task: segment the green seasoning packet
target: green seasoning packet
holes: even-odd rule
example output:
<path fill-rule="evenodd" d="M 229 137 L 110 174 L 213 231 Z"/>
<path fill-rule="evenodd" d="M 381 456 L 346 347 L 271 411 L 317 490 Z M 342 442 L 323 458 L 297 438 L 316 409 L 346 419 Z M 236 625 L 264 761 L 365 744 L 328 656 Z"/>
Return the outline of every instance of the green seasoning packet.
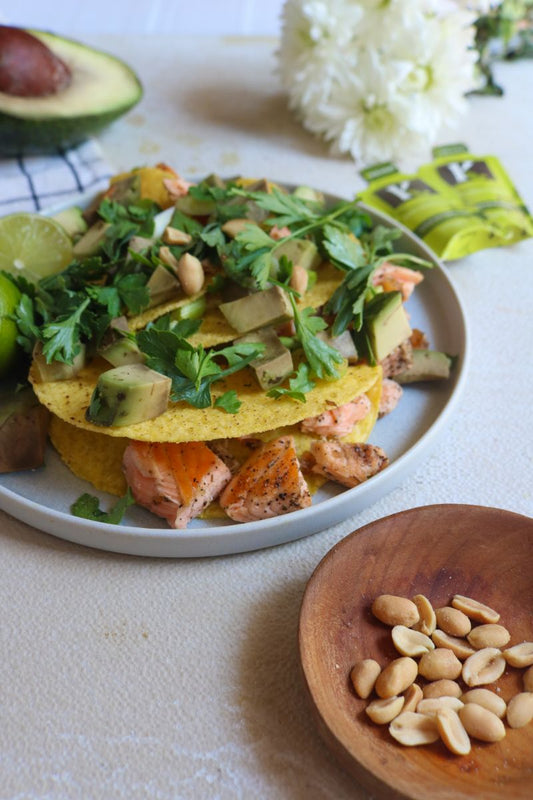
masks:
<path fill-rule="evenodd" d="M 370 167 L 361 173 L 370 186 L 358 195 L 363 202 L 386 213 L 402 223 L 427 243 L 437 255 L 446 260 L 458 259 L 482 249 L 505 245 L 533 235 L 533 221 L 500 163 L 495 157 L 478 158 L 470 155 L 461 144 L 439 149 L 433 162 L 420 168 L 415 175 L 402 173 L 392 164 L 388 163 Z"/>
<path fill-rule="evenodd" d="M 420 168 L 419 175 L 424 179 L 429 181 L 441 191 L 451 192 L 466 206 L 477 211 L 481 218 L 498 230 L 498 240 L 492 246 L 514 243 L 533 235 L 533 220 L 517 191 L 499 160 L 493 156 L 476 156 L 469 153 L 464 145 L 458 144 L 435 148 L 433 152 L 434 158 L 433 162 Z"/>

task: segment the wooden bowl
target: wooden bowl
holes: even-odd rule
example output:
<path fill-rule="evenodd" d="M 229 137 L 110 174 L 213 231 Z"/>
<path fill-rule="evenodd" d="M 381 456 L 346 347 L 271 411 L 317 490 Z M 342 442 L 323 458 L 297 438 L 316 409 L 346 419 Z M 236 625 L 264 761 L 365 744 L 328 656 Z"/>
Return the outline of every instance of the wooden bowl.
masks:
<path fill-rule="evenodd" d="M 436 607 L 448 604 L 455 593 L 470 596 L 500 611 L 501 623 L 511 631 L 511 644 L 533 639 L 533 520 L 510 511 L 476 506 L 445 504 L 411 509 L 374 522 L 348 535 L 323 558 L 307 585 L 301 609 L 299 629 L 300 656 L 304 677 L 322 736 L 344 766 L 375 798 L 421 800 L 524 799 L 533 797 L 533 722 L 519 730 L 506 727 L 507 735 L 501 742 L 488 744 L 472 740 L 472 751 L 466 756 L 453 755 L 441 742 L 419 747 L 405 747 L 395 742 L 388 732 L 388 725 L 378 726 L 370 721 L 364 710 L 368 702 L 357 697 L 350 685 L 349 672 L 355 661 L 371 656 L 383 666 L 398 655 L 391 642 L 390 629 L 374 618 L 369 607 L 376 596 L 386 593 L 409 597 L 424 593 Z M 505 700 L 522 689 L 522 670 L 508 667 L 497 683 Z"/>

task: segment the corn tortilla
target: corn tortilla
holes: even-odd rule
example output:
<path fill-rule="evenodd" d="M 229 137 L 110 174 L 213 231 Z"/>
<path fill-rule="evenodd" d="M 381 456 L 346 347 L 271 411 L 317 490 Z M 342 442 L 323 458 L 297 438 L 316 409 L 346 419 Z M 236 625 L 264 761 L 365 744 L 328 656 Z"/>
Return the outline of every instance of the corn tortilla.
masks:
<path fill-rule="evenodd" d="M 56 415 L 52 415 L 49 430 L 50 440 L 65 464 L 77 477 L 90 483 L 97 489 L 118 496 L 124 496 L 127 486 L 122 469 L 123 454 L 130 440 L 122 437 L 114 437 L 75 426 L 63 420 Z M 378 376 L 374 383 L 366 392 L 371 402 L 371 410 L 342 441 L 353 442 L 364 442 L 368 440 L 377 418 L 381 387 L 381 376 Z M 266 441 L 286 435 L 290 435 L 294 437 L 296 451 L 299 457 L 309 449 L 311 443 L 316 437 L 301 431 L 298 424 L 278 427 L 261 433 L 256 437 Z M 238 438 L 225 441 L 226 448 L 239 463 L 243 463 L 250 452 Z M 220 518 L 226 516 L 215 501 L 200 515 L 205 518 Z M 312 494 L 327 480 L 319 475 L 307 475 L 307 481 Z"/>
<path fill-rule="evenodd" d="M 315 388 L 307 394 L 305 403 L 297 402 L 287 397 L 277 399 L 267 396 L 260 389 L 252 372 L 246 368 L 212 385 L 213 399 L 229 390 L 235 390 L 242 404 L 237 414 L 230 414 L 219 408 L 211 407 L 199 409 L 184 402 L 171 403 L 164 413 L 155 418 L 132 425 L 103 427 L 89 422 L 84 417 L 100 373 L 110 366 L 98 358 L 86 367 L 73 379 L 40 383 L 34 380 L 34 372 L 29 372 L 38 400 L 57 416 L 75 426 L 98 433 L 144 441 L 176 442 L 199 441 L 246 436 L 270 430 L 278 424 L 289 425 L 294 424 L 309 416 L 316 416 L 328 407 L 342 405 L 368 390 L 381 374 L 381 368 L 362 365 L 348 367 L 342 378 L 334 381 L 317 381 Z"/>

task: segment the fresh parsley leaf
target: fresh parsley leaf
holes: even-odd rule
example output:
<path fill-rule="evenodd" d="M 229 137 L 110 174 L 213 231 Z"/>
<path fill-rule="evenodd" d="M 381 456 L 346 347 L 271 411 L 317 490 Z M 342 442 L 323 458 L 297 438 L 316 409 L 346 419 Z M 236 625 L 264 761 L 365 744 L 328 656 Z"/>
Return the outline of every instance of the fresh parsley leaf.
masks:
<path fill-rule="evenodd" d="M 331 297 L 325 305 L 325 312 L 335 314 L 335 319 L 331 329 L 334 336 L 340 335 L 353 323 L 354 328 L 357 332 L 362 328 L 364 306 L 369 286 L 371 286 L 374 269 L 374 265 L 368 265 L 348 272 L 341 283 L 334 292 Z"/>
<path fill-rule="evenodd" d="M 89 520 L 111 524 L 119 524 L 121 521 L 127 508 L 135 503 L 130 487 L 128 487 L 126 494 L 116 502 L 108 512 L 106 512 L 100 509 L 98 498 L 87 493 L 82 494 L 72 505 L 70 510 L 75 515 Z"/>
<path fill-rule="evenodd" d="M 290 397 L 300 402 L 306 402 L 306 394 L 314 388 L 316 384 L 309 377 L 310 370 L 308 364 L 301 362 L 296 372 L 293 377 L 289 378 L 289 388 L 280 386 L 274 387 L 267 392 L 267 396 L 278 398 L 284 396 Z"/>
<path fill-rule="evenodd" d="M 233 189 L 234 194 L 238 194 L 252 199 L 259 207 L 273 215 L 266 221 L 270 224 L 275 224 L 279 227 L 288 226 L 315 220 L 320 216 L 312 204 L 308 204 L 302 199 L 290 194 L 285 193 L 274 187 L 271 192 L 246 192 L 245 190 Z"/>
<path fill-rule="evenodd" d="M 80 351 L 80 320 L 83 313 L 89 304 L 89 297 L 68 317 L 59 317 L 43 326 L 41 330 L 41 336 L 44 342 L 43 347 L 43 353 L 48 363 L 54 360 L 71 363 L 73 359 Z"/>
<path fill-rule="evenodd" d="M 365 257 L 362 245 L 350 232 L 343 230 L 335 225 L 328 224 L 324 226 L 323 232 L 324 236 L 322 244 L 329 255 L 331 260 L 335 265 L 343 270 L 356 268 L 365 263 Z"/>
<path fill-rule="evenodd" d="M 315 315 L 314 309 L 310 307 L 299 310 L 292 295 L 289 296 L 293 307 L 296 336 L 302 347 L 307 361 L 313 373 L 320 378 L 330 377 L 335 379 L 340 376 L 334 364 L 341 364 L 344 360 L 339 351 L 329 345 L 324 341 L 316 336 L 317 332 L 326 328 L 327 324 L 323 318 Z"/>
<path fill-rule="evenodd" d="M 215 407 L 224 409 L 228 413 L 235 414 L 238 412 L 242 404 L 237 395 L 236 390 L 228 390 L 217 398 L 214 403 Z"/>

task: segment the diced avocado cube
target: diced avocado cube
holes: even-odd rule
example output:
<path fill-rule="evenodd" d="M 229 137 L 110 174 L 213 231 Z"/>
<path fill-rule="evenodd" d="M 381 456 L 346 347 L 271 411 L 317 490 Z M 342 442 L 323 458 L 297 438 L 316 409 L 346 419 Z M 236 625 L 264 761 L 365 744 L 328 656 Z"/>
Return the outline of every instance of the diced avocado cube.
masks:
<path fill-rule="evenodd" d="M 320 191 L 306 185 L 300 185 L 294 190 L 293 195 L 303 200 L 308 202 L 317 203 L 322 205 L 325 201 L 324 194 Z"/>
<path fill-rule="evenodd" d="M 345 330 L 343 333 L 337 336 L 329 336 L 327 331 L 317 331 L 317 337 L 321 339 L 331 347 L 335 349 L 347 360 L 349 364 L 354 364 L 358 362 L 359 358 L 355 344 L 349 330 Z"/>
<path fill-rule="evenodd" d="M 146 285 L 150 296 L 149 305 L 150 308 L 161 304 L 179 295 L 180 293 L 180 285 L 178 279 L 164 266 L 159 264 L 154 270 Z"/>
<path fill-rule="evenodd" d="M 175 206 L 178 210 L 190 216 L 207 216 L 215 210 L 216 206 L 215 200 L 197 198 L 189 194 L 176 198 Z"/>
<path fill-rule="evenodd" d="M 274 286 L 268 289 L 256 292 L 230 302 L 220 304 L 219 308 L 231 326 L 239 333 L 245 333 L 260 328 L 279 325 L 292 319 L 294 315 L 292 307 L 287 293 L 280 286 Z"/>
<path fill-rule="evenodd" d="M 144 356 L 137 345 L 136 340 L 129 335 L 129 328 L 126 317 L 120 317 L 111 321 L 107 331 L 97 352 L 101 356 L 114 366 L 120 366 L 125 364 L 140 363 L 144 362 Z"/>
<path fill-rule="evenodd" d="M 149 368 L 143 364 L 131 364 L 114 368 L 101 374 L 86 413 L 86 419 L 96 425 L 109 426 L 123 426 L 133 424 L 157 417 L 166 410 L 170 395 L 171 379 Z"/>
<path fill-rule="evenodd" d="M 52 216 L 52 218 L 59 223 L 73 240 L 77 239 L 83 235 L 88 230 L 88 225 L 85 219 L 84 220 L 82 209 L 77 206 L 72 206 Z"/>
<path fill-rule="evenodd" d="M 49 364 L 43 354 L 42 342 L 38 341 L 35 345 L 33 351 L 32 370 L 36 381 L 41 383 L 55 381 L 72 379 L 84 366 L 86 361 L 86 348 L 84 344 L 81 345 L 79 353 L 75 356 L 71 364 L 56 360 L 52 360 Z"/>
<path fill-rule="evenodd" d="M 290 239 L 285 242 L 281 241 L 280 244 L 275 247 L 273 251 L 274 256 L 279 260 L 283 255 L 295 265 L 297 264 L 308 270 L 317 269 L 322 260 L 316 245 L 311 240 L 305 239 Z"/>
<path fill-rule="evenodd" d="M 5 473 L 30 469 L 35 469 L 43 465 L 50 414 L 48 410 L 39 403 L 32 389 L 28 387 L 20 391 L 15 391 L 3 394 L 0 398 L 0 473 Z"/>
<path fill-rule="evenodd" d="M 412 331 L 402 302 L 401 292 L 383 292 L 375 296 L 365 307 L 365 326 L 375 358 L 379 362 L 406 339 L 410 337 Z"/>
<path fill-rule="evenodd" d="M 445 379 L 449 378 L 452 363 L 452 359 L 443 352 L 425 349 L 418 349 L 414 348 L 412 352 L 412 365 L 400 373 L 395 375 L 394 378 L 398 383 L 405 384 L 421 381 L 425 381 Z"/>
<path fill-rule="evenodd" d="M 84 259 L 96 254 L 104 243 L 106 238 L 106 234 L 111 224 L 103 220 L 99 220 L 93 224 L 79 240 L 75 244 L 73 248 L 73 254 L 76 259 Z"/>
<path fill-rule="evenodd" d="M 111 183 L 110 187 L 106 190 L 105 197 L 121 205 L 126 206 L 137 203 L 141 198 L 141 176 L 138 172 L 115 181 Z"/>
<path fill-rule="evenodd" d="M 261 387 L 266 390 L 278 385 L 289 375 L 293 372 L 294 367 L 291 353 L 283 344 L 272 328 L 263 328 L 237 339 L 234 343 L 258 343 L 264 346 L 264 350 L 262 354 L 251 361 L 250 365 L 254 371 Z"/>

